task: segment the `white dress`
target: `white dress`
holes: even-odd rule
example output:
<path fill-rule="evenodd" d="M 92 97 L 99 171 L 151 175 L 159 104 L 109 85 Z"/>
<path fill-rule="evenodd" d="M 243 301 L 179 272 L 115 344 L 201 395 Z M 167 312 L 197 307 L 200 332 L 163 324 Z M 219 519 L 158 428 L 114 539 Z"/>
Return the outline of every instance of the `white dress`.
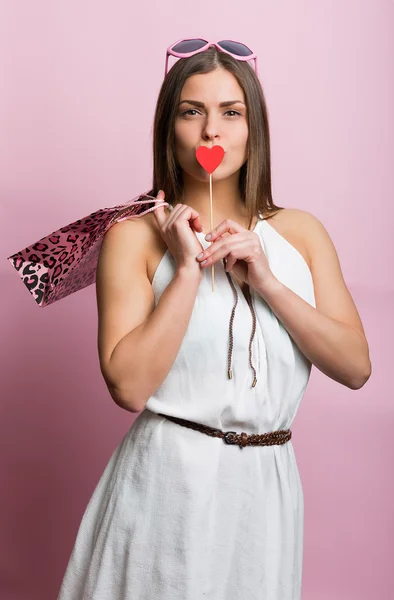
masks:
<path fill-rule="evenodd" d="M 175 361 L 164 382 L 147 403 L 113 453 L 97 485 L 84 513 L 57 600 L 301 600 L 304 506 L 302 487 L 291 440 L 281 445 L 240 447 L 172 422 L 157 414 L 162 413 L 190 420 L 227 431 L 262 433 L 291 428 L 309 379 L 311 366 L 263 298 L 251 288 L 257 323 L 252 349 L 258 384 L 252 388 L 253 375 L 249 362 L 249 343 L 253 318 L 245 298 L 238 285 L 238 303 L 233 324 L 234 337 L 232 379 L 228 379 L 229 318 L 234 302 L 234 296 L 220 260 L 215 266 L 215 287 L 212 293 L 211 267 L 204 270 L 189 324 Z M 272 271 L 279 280 L 315 308 L 315 299 L 311 272 L 302 255 L 261 216 L 254 230 L 258 235 Z M 156 304 L 175 273 L 175 261 L 167 249 L 156 271 L 152 282 Z M 204 249 L 211 244 L 204 239 L 205 233 L 196 233 Z"/>

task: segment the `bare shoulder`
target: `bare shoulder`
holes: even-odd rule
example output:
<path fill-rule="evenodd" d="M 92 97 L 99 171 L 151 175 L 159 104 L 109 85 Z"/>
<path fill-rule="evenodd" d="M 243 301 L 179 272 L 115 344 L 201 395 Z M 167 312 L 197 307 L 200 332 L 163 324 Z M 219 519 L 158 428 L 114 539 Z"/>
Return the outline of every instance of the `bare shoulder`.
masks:
<path fill-rule="evenodd" d="M 115 305 L 118 300 L 138 288 L 146 286 L 147 278 L 146 259 L 147 247 L 149 243 L 150 229 L 142 218 L 132 218 L 113 224 L 104 236 L 98 259 L 96 274 L 96 287 L 99 310 L 110 300 L 111 305 Z"/>
<path fill-rule="evenodd" d="M 140 220 L 133 218 L 115 223 L 105 234 L 100 251 L 98 262 L 98 276 L 102 270 L 107 270 L 109 265 L 116 266 L 117 270 L 129 270 L 131 267 L 139 272 L 144 271 L 145 263 L 144 249 L 147 242 L 148 230 Z"/>
<path fill-rule="evenodd" d="M 122 221 L 116 223 L 106 232 L 105 237 L 113 237 L 115 236 L 120 237 L 124 236 L 125 240 L 129 239 L 131 236 L 135 236 L 142 237 L 149 234 L 151 227 L 149 226 L 147 217 L 151 216 L 150 214 L 139 217 L 132 217 Z"/>
<path fill-rule="evenodd" d="M 311 226 L 324 227 L 321 221 L 314 215 L 308 211 L 296 208 L 287 208 L 280 211 L 276 214 L 283 218 L 283 220 L 289 224 L 289 225 L 294 224 L 295 227 L 300 230 L 305 230 L 306 226 Z"/>
<path fill-rule="evenodd" d="M 326 256 L 325 261 L 330 263 L 332 269 L 336 269 L 338 276 L 340 273 L 340 267 L 339 258 L 332 240 L 326 228 L 323 224 L 315 215 L 305 210 L 294 208 L 286 208 L 277 212 L 270 221 L 276 229 L 294 245 L 303 255 L 311 271 L 313 278 L 316 279 L 321 275 L 322 259 L 323 254 Z"/>
<path fill-rule="evenodd" d="M 154 210 L 140 217 L 134 217 L 114 224 L 107 232 L 105 236 L 104 244 L 121 254 L 124 250 L 125 256 L 124 262 L 130 266 L 130 261 L 138 271 L 144 271 L 150 283 L 151 282 L 156 268 L 167 248 L 160 234 L 158 225 L 154 215 Z M 166 214 L 168 217 L 169 212 L 166 208 Z"/>
<path fill-rule="evenodd" d="M 281 217 L 284 229 L 297 238 L 304 244 L 306 252 L 308 256 L 308 263 L 312 271 L 316 262 L 316 256 L 324 250 L 331 252 L 331 259 L 339 265 L 339 259 L 332 240 L 324 224 L 314 215 L 310 212 L 305 210 L 293 208 L 289 208 L 279 212 Z"/>
<path fill-rule="evenodd" d="M 129 250 L 133 250 L 133 256 L 137 255 L 145 257 L 145 262 L 147 262 L 149 248 L 156 242 L 159 234 L 158 227 L 152 211 L 140 217 L 133 217 L 116 223 L 106 232 L 105 237 L 106 243 L 113 245 L 120 244 Z"/>
<path fill-rule="evenodd" d="M 300 209 L 292 208 L 284 208 L 271 215 L 273 216 L 268 215 L 267 222 L 283 237 L 292 245 L 296 248 L 306 261 L 307 265 L 311 268 L 311 259 L 307 237 L 307 224 L 304 215 L 311 214 Z"/>
<path fill-rule="evenodd" d="M 304 230 L 308 220 L 313 221 L 313 220 L 318 221 L 310 212 L 300 209 L 294 208 L 283 208 L 275 213 L 269 220 L 270 223 L 275 223 L 280 227 L 282 231 L 287 231 L 296 234 L 302 235 L 302 231 Z"/>

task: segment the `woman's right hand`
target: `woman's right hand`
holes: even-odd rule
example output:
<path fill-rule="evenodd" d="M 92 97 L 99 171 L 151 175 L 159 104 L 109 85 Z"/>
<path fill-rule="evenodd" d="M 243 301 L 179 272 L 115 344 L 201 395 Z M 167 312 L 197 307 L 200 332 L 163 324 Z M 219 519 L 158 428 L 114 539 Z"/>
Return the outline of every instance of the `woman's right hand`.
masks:
<path fill-rule="evenodd" d="M 201 244 L 195 235 L 194 230 L 202 232 L 202 226 L 199 214 L 196 210 L 185 204 L 177 204 L 173 209 L 168 217 L 165 214 L 165 206 L 158 206 L 153 212 L 162 237 L 171 253 L 177 265 L 177 269 L 184 268 L 202 275 L 202 269 L 199 262 L 196 260 L 196 256 L 204 250 Z M 155 197 L 159 200 L 164 200 L 165 194 L 161 189 Z"/>

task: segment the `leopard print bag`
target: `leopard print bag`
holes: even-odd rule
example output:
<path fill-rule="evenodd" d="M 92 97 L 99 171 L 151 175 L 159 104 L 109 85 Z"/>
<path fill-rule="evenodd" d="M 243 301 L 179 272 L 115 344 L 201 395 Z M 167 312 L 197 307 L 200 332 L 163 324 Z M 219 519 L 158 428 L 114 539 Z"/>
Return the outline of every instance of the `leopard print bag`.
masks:
<path fill-rule="evenodd" d="M 96 282 L 96 271 L 98 259 L 104 235 L 113 224 L 131 218 L 138 218 L 154 210 L 159 206 L 170 206 L 166 201 L 156 201 L 155 197 L 146 194 L 142 194 L 123 204 L 100 209 L 76 221 L 57 230 L 7 258 L 20 276 L 23 282 L 39 306 L 45 307 Z M 154 206 L 146 208 L 146 204 Z"/>

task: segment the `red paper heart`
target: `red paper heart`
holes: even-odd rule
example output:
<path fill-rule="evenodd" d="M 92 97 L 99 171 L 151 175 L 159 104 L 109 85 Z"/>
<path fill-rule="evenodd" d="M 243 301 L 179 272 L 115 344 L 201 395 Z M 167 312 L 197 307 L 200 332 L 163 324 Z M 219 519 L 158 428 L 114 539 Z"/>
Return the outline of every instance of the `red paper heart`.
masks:
<path fill-rule="evenodd" d="M 216 145 L 211 148 L 205 146 L 201 146 L 196 149 L 196 158 L 199 163 L 208 173 L 212 174 L 215 169 L 219 166 L 223 159 L 225 151 L 220 145 Z"/>

